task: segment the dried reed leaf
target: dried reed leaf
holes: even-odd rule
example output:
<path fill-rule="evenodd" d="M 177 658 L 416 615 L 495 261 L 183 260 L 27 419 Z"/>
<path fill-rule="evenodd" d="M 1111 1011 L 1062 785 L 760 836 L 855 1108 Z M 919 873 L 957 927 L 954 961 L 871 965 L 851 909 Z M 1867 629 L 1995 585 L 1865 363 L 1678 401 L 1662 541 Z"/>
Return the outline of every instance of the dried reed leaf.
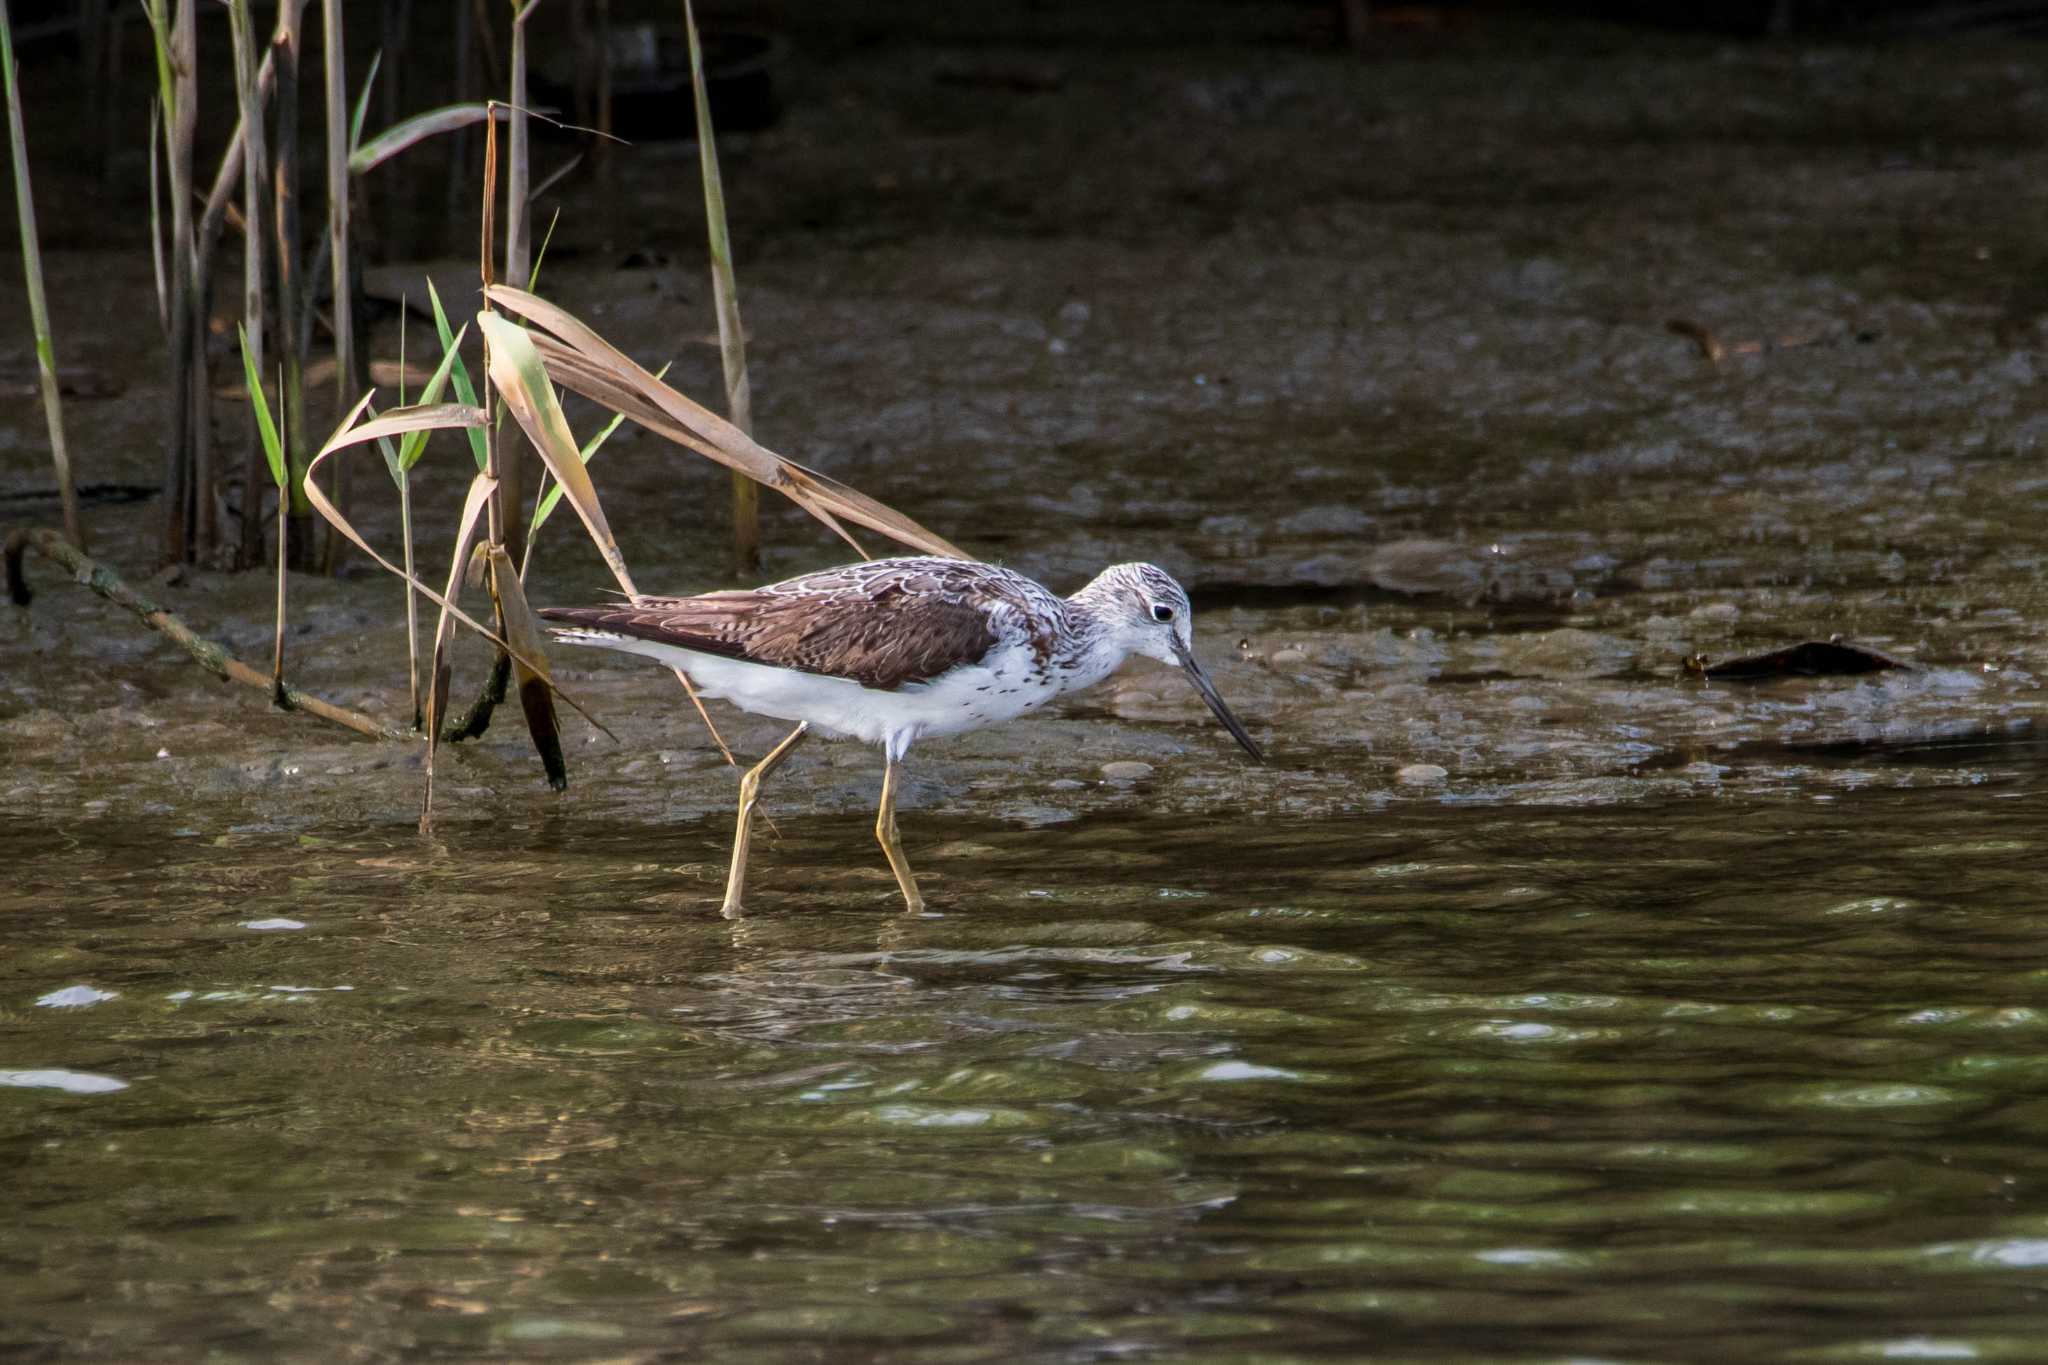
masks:
<path fill-rule="evenodd" d="M 678 422 L 661 404 L 661 397 L 621 382 L 618 374 L 601 359 L 593 359 L 544 334 L 534 334 L 533 340 L 552 376 L 573 391 L 613 409 L 660 436 L 781 491 L 817 517 L 865 559 L 868 553 L 827 510 L 820 509 L 796 480 L 795 467 L 771 455 L 763 459 L 744 460 L 708 441 Z M 669 389 L 670 395 L 689 403 Z"/>
<path fill-rule="evenodd" d="M 406 118 L 360 145 L 347 159 L 350 175 L 360 176 L 428 138 L 474 125 L 492 117 L 505 118 L 509 112 L 502 105 L 496 108 L 480 103 L 445 106 Z"/>
<path fill-rule="evenodd" d="M 393 409 L 349 430 L 337 432 L 323 453 L 403 433 L 468 427 L 477 428 L 486 424 L 487 416 L 481 408 L 458 404 L 423 404 Z"/>
<path fill-rule="evenodd" d="M 622 587 L 630 594 L 637 593 L 631 578 L 541 360 L 526 330 L 493 312 L 481 312 L 476 319 L 486 341 L 490 379 L 513 416 L 549 468 Z"/>
<path fill-rule="evenodd" d="M 594 364 L 597 372 L 649 402 L 710 449 L 696 448 L 721 462 L 779 487 L 782 461 L 728 421 L 663 384 L 570 313 L 543 299 L 505 285 L 493 285 L 488 292 L 489 300 L 543 327 Z"/>
<path fill-rule="evenodd" d="M 312 476 L 330 455 L 366 439 L 359 433 L 376 423 L 366 423 L 351 430 L 350 425 L 367 408 L 371 395 L 365 394 L 344 420 L 343 424 L 315 456 L 309 465 L 302 487 L 314 509 L 352 543 L 384 568 L 411 583 L 416 589 L 443 608 L 443 615 L 437 636 L 446 630 L 450 615 L 501 647 L 505 644 L 497 635 L 462 612 L 452 601 L 467 547 L 467 536 L 474 518 L 466 506 L 462 534 L 458 541 L 458 553 L 451 576 L 449 594 L 443 595 L 382 557 L 361 535 L 318 486 Z M 478 495 L 473 483 L 470 497 L 473 501 Z"/>
<path fill-rule="evenodd" d="M 488 377 L 508 411 L 512 411 L 574 507 L 627 595 L 638 595 L 569 430 L 534 344 L 536 337 L 509 321 L 487 312 L 478 315 L 485 336 L 491 369 Z M 673 671 L 727 762 L 736 766 L 736 760 L 717 729 L 686 671 L 676 666 Z"/>
<path fill-rule="evenodd" d="M 508 639 L 514 647 L 514 669 L 522 710 L 551 787 L 561 792 L 568 784 L 558 722 L 550 694 L 553 684 L 542 643 L 545 633 L 524 594 L 518 573 L 506 549 L 498 543 L 487 547 L 492 587 Z M 538 673 L 524 661 L 529 659 L 539 666 Z"/>
<path fill-rule="evenodd" d="M 443 608 L 436 632 L 436 674 L 451 617 L 511 654 L 514 660 L 545 678 L 548 670 L 523 657 L 503 639 L 456 607 L 462 569 L 473 541 L 476 521 L 485 500 L 495 488 L 495 482 L 482 475 L 475 476 L 465 506 L 446 593 L 440 593 L 379 554 L 316 484 L 314 474 L 331 455 L 379 435 L 362 435 L 384 418 L 354 427 L 355 420 L 367 409 L 372 395 L 365 393 L 309 464 L 301 484 L 312 508 L 363 553 Z M 570 695 L 555 687 L 562 700 L 609 736 L 613 734 Z M 419 418 L 425 410 L 412 409 L 409 417 Z M 412 428 L 402 425 L 381 434 Z M 459 410 L 462 405 L 438 405 Z"/>
<path fill-rule="evenodd" d="M 548 489 L 536 505 L 529 528 L 529 542 L 545 524 L 562 497 L 562 487 L 557 484 Z M 588 465 L 609 438 L 625 420 L 624 413 L 616 413 L 599 432 L 580 448 L 579 456 L 583 464 Z"/>
<path fill-rule="evenodd" d="M 729 422 L 658 380 L 565 310 L 533 295 L 500 284 L 487 290 L 489 300 L 554 334 L 530 338 L 552 378 L 571 390 L 622 413 L 648 429 L 783 493 L 850 541 L 839 519 L 866 526 L 903 544 L 939 556 L 967 559 L 971 556 L 906 516 L 826 475 L 789 461 L 764 447 Z"/>
<path fill-rule="evenodd" d="M 446 594 L 437 598 L 442 608 L 433 639 L 429 676 L 431 680 L 426 716 L 427 750 L 424 791 L 420 819 L 421 831 L 430 829 L 437 751 L 452 670 L 446 656 L 451 615 L 462 616 L 453 601 L 460 593 L 462 572 L 484 511 L 495 492 L 496 481 L 483 472 L 473 477 L 463 508 L 447 582 Z M 511 646 L 499 642 L 509 655 Z M 421 588 L 431 596 L 431 589 Z"/>

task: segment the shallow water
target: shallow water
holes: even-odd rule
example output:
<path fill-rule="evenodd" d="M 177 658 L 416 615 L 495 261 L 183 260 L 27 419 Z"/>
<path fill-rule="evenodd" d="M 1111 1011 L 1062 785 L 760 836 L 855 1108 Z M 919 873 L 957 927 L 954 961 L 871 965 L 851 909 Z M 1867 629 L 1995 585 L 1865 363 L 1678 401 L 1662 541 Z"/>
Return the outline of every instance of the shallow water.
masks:
<path fill-rule="evenodd" d="M 1980 788 L 1569 808 L 1400 807 L 1367 820 L 1085 818 L 1051 829 L 928 814 L 913 826 L 934 909 L 906 917 L 865 852 L 864 819 L 794 819 L 762 845 L 754 906 L 737 922 L 707 912 L 722 830 L 457 827 L 432 845 L 391 827 L 218 837 L 9 827 L 0 850 L 36 910 L 14 918 L 3 979 L 12 1086 L 0 1089 L 0 1145 L 13 1189 L 6 1347 L 126 1357 L 431 1354 L 638 1359 L 681 1349 L 754 1359 L 1298 1359 L 1337 1349 L 1414 1358 L 2034 1357 L 2048 1322 L 2048 1164 L 2037 1137 L 2048 1116 L 2048 973 L 2038 956 L 2040 768 Z"/>
<path fill-rule="evenodd" d="M 1177 678 L 1145 666 L 1019 724 L 913 752 L 902 825 L 933 913 L 905 917 L 871 837 L 874 755 L 808 744 L 771 784 L 746 918 L 717 917 L 734 780 L 659 670 L 579 653 L 556 674 L 621 740 L 566 722 L 572 789 L 548 793 L 513 715 L 443 756 L 436 834 L 414 834 L 420 755 L 272 712 L 36 563 L 37 604 L 0 610 L 0 1290 L 0 1353 L 28 1358 L 1178 1359 L 2038 1359 L 2048 1328 L 2043 793 L 2048 623 L 2040 153 L 2048 128 L 2032 47 L 1748 45 L 1486 21 L 1360 61 L 1299 46 L 1300 7 L 1233 5 L 1107 49 L 1079 10 L 1031 6 L 1011 50 L 805 32 L 785 123 L 728 150 L 759 434 L 980 553 L 1072 589 L 1107 561 L 1153 558 L 1189 583 L 1203 657 L 1275 762 L 1249 768 Z M 108 324 L 151 295 L 142 205 L 55 158 L 47 239 L 61 355 L 125 382 L 68 409 L 82 479 L 144 489 L 87 508 L 96 553 L 140 586 L 150 580 L 163 390 L 154 334 Z M 544 287 L 691 394 L 719 391 L 688 148 L 620 150 L 616 199 L 572 180 Z M 593 469 L 638 580 L 660 592 L 724 586 L 723 475 L 626 428 Z M 301 685 L 390 719 L 409 712 L 397 588 L 357 562 L 340 579 L 294 578 L 287 668 Z M 1869 677 L 1705 686 L 1681 666 L 1843 633 L 1918 665 Z M 149 591 L 247 659 L 268 659 L 271 582 L 205 571 Z M 50 519 L 37 407 L 0 408 L 0 507 L 9 523 Z M 470 459 L 460 442 L 431 449 L 419 476 L 420 554 L 437 577 Z M 530 581 L 540 602 L 592 601 L 610 580 L 558 516 Z M 821 531 L 770 510 L 770 576 L 845 557 Z M 960 85 L 937 71 L 1024 55 L 1059 78 L 1032 94 Z M 466 298 L 471 264 L 387 260 L 382 286 Z M 1738 341 L 1807 336 L 1708 367 L 1671 317 Z M 366 453 L 357 521 L 390 548 L 398 518 Z M 762 754 L 776 728 L 719 713 L 736 749 Z"/>

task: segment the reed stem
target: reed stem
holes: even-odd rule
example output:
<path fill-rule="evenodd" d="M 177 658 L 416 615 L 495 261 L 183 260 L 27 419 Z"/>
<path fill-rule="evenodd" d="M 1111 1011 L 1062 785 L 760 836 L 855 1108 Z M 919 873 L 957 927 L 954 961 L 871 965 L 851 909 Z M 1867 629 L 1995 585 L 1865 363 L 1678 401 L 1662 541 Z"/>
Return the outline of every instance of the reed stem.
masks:
<path fill-rule="evenodd" d="M 342 33 L 342 0 L 322 0 L 325 137 L 327 165 L 328 229 L 331 241 L 332 301 L 336 355 L 336 386 L 338 406 L 345 410 L 357 394 L 359 385 L 353 313 L 353 266 L 350 227 L 350 189 L 347 163 L 349 118 L 346 91 L 346 64 Z M 296 472 L 292 482 L 294 515 L 310 518 L 310 507 L 303 498 L 303 472 Z M 336 466 L 334 499 L 338 509 L 345 508 L 342 466 Z M 330 535 L 330 546 L 338 548 L 338 537 Z"/>
<path fill-rule="evenodd" d="M 163 112 L 164 171 L 172 213 L 169 320 L 169 430 L 164 452 L 162 559 L 167 563 L 184 563 L 192 554 L 189 492 L 197 459 L 195 435 L 209 424 L 201 293 L 192 214 L 194 141 L 197 115 L 195 0 L 155 0 L 146 0 L 158 71 L 158 99 Z"/>
<path fill-rule="evenodd" d="M 290 486 L 297 488 L 309 458 L 304 383 L 310 328 L 302 323 L 314 311 L 302 268 L 299 193 L 299 116 L 305 0 L 278 0 L 278 16 L 271 49 L 276 58 L 276 142 L 274 160 L 275 245 L 274 250 L 277 290 L 276 347 L 283 360 L 282 396 Z M 252 462 L 247 477 L 254 479 L 260 472 Z"/>
<path fill-rule="evenodd" d="M 0 0 L 0 71 L 3 71 L 22 256 L 44 409 L 67 534 L 81 551 L 85 543 L 66 442 L 54 347 L 48 313 L 18 80 L 7 0 Z"/>
<path fill-rule="evenodd" d="M 523 287 L 530 287 L 530 240 L 528 195 L 530 183 L 530 125 L 527 111 L 528 83 L 527 20 L 541 0 L 513 0 L 509 77 L 508 159 L 505 169 L 505 279 Z M 513 441 L 497 451 L 499 490 L 497 505 L 500 513 L 492 536 L 493 544 L 502 544 L 515 562 L 522 558 L 526 537 L 526 519 L 522 515 L 525 462 L 523 442 Z"/>
<path fill-rule="evenodd" d="M 723 373 L 727 392 L 729 421 L 751 437 L 751 393 L 719 165 L 702 63 L 701 45 L 690 0 L 684 0 L 683 8 L 689 48 L 697 133 Z M 742 578 L 754 576 L 760 566 L 759 484 L 737 470 L 731 472 L 734 572 Z"/>
<path fill-rule="evenodd" d="M 419 654 L 417 620 L 417 598 L 413 583 L 415 572 L 411 501 L 408 472 L 400 469 L 398 478 L 404 568 L 406 575 L 405 605 L 408 651 L 409 690 L 412 709 L 412 725 L 417 731 L 424 723 L 419 686 Z"/>
<path fill-rule="evenodd" d="M 249 357 L 257 375 L 266 372 L 267 262 L 265 254 L 270 241 L 264 227 L 267 181 L 269 173 L 264 111 L 258 94 L 254 35 L 249 0 L 232 0 L 230 15 L 242 144 L 244 281 L 243 320 Z M 210 550 L 218 540 L 212 479 L 203 477 L 197 490 L 195 529 L 201 548 Z M 259 456 L 254 414 L 250 414 L 248 442 L 252 451 L 244 466 L 253 474 Z M 204 457 L 201 468 L 210 472 L 211 460 Z"/>
<path fill-rule="evenodd" d="M 285 705 L 285 688 L 283 680 L 283 661 L 286 615 L 286 600 L 288 569 L 289 517 L 289 500 L 284 489 L 278 488 L 276 578 L 276 605 L 272 681 L 273 701 L 281 707 Z"/>

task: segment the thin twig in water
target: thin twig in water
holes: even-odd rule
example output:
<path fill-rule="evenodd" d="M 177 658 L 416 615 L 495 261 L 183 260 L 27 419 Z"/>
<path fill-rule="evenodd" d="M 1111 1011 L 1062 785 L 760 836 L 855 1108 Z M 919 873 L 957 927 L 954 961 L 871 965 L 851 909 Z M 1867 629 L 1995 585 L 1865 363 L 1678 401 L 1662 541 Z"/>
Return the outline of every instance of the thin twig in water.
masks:
<path fill-rule="evenodd" d="M 138 616 L 143 622 L 184 648 L 201 666 L 223 678 L 272 694 L 282 709 L 303 712 L 374 739 L 407 740 L 410 735 L 285 683 L 273 693 L 274 679 L 233 657 L 224 646 L 196 634 L 171 612 L 137 593 L 115 574 L 68 543 L 54 529 L 20 529 L 9 536 L 4 546 L 5 570 L 11 599 L 19 606 L 27 606 L 32 599 L 23 570 L 24 554 L 32 549 L 69 570 L 77 582 Z"/>

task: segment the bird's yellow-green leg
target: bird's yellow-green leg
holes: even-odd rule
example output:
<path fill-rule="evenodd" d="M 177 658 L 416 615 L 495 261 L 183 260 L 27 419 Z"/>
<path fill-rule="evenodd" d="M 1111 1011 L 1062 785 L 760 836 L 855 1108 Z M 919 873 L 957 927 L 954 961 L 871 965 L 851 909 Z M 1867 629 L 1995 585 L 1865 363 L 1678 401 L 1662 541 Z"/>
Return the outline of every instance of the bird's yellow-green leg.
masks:
<path fill-rule="evenodd" d="M 748 862 L 752 818 L 760 785 L 789 755 L 807 735 L 810 727 L 807 722 L 799 725 L 758 764 L 744 775 L 741 782 L 737 822 L 722 913 L 728 917 L 736 915 L 740 909 Z"/>
<path fill-rule="evenodd" d="M 895 815 L 896 786 L 902 765 L 893 760 L 887 760 L 876 826 L 876 834 L 904 896 L 909 911 L 918 912 L 924 910 L 924 902 L 901 847 Z"/>

